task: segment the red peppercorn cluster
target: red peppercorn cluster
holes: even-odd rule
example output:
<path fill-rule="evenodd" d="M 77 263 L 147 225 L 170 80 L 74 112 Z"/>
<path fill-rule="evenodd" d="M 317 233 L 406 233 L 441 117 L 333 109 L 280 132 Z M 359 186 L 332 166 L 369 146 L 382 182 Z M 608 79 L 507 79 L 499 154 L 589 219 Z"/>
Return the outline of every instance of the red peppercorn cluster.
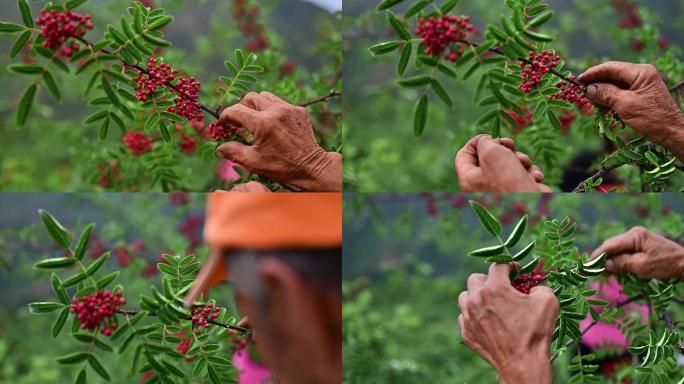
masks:
<path fill-rule="evenodd" d="M 181 151 L 182 152 L 188 155 L 190 155 L 194 153 L 196 149 L 196 142 L 195 138 L 189 135 L 185 134 L 180 134 L 179 136 L 179 140 L 178 144 Z"/>
<path fill-rule="evenodd" d="M 258 5 L 250 5 L 249 0 L 233 0 L 233 18 L 243 36 L 250 41 L 245 45 L 245 49 L 251 52 L 256 52 L 265 50 L 270 46 L 270 42 L 265 33 L 265 27 L 261 21 L 261 13 Z"/>
<path fill-rule="evenodd" d="M 534 271 L 532 273 L 519 275 L 516 279 L 511 282 L 514 288 L 523 293 L 528 294 L 532 288 L 540 283 L 545 278 L 545 274 Z"/>
<path fill-rule="evenodd" d="M 147 66 L 147 74 L 139 70 L 137 78 L 130 79 L 137 83 L 135 90 L 137 92 L 136 97 L 139 101 L 146 101 L 156 92 L 158 88 L 163 87 L 167 82 L 170 83 L 174 81 L 179 71 L 173 69 L 169 64 L 159 62 L 157 58 L 152 57 L 148 59 Z"/>
<path fill-rule="evenodd" d="M 612 3 L 614 9 L 619 13 L 624 14 L 623 18 L 619 20 L 618 25 L 621 28 L 626 29 L 630 29 L 640 27 L 643 25 L 643 21 L 638 11 L 636 3 L 632 1 L 628 0 L 613 0 Z"/>
<path fill-rule="evenodd" d="M 525 61 L 521 61 L 520 65 L 523 70 L 522 72 L 523 82 L 519 87 L 522 92 L 527 93 L 532 92 L 534 87 L 540 83 L 544 75 L 550 72 L 557 66 L 560 60 L 560 56 L 556 55 L 553 51 L 548 50 L 544 50 L 537 55 L 534 51 L 529 53 L 529 60 Z"/>
<path fill-rule="evenodd" d="M 230 337 L 230 341 L 233 345 L 229 347 L 233 352 L 242 350 L 248 347 L 248 341 L 246 338 L 238 336 L 237 334 L 231 334 Z"/>
<path fill-rule="evenodd" d="M 71 11 L 58 12 L 54 9 L 49 11 L 41 9 L 41 14 L 36 20 L 36 24 L 42 27 L 40 34 L 45 40 L 42 44 L 45 48 L 56 49 L 61 47 L 71 38 L 82 38 L 88 30 L 92 29 L 91 14 L 82 15 Z M 74 43 L 64 48 L 60 52 L 65 56 L 70 57 L 81 48 L 78 43 Z"/>
<path fill-rule="evenodd" d="M 518 134 L 523 132 L 527 126 L 533 122 L 533 116 L 532 112 L 528 111 L 524 106 L 520 106 L 521 110 L 524 111 L 522 115 L 511 109 L 504 112 L 511 116 L 516 123 L 516 125 L 510 127 L 513 134 Z"/>
<path fill-rule="evenodd" d="M 174 99 L 175 107 L 169 107 L 166 111 L 185 117 L 189 120 L 202 120 L 204 115 L 199 102 L 196 101 L 198 97 L 201 86 L 199 82 L 196 81 L 194 77 L 186 78 L 181 76 L 176 86 L 177 90 L 173 90 L 178 93 L 179 97 Z"/>
<path fill-rule="evenodd" d="M 548 97 L 549 100 L 554 100 L 554 99 L 567 101 L 581 107 L 589 103 L 588 99 L 584 97 L 584 87 L 579 85 L 564 81 L 563 81 L 555 86 L 562 91 L 559 93 L 553 94 Z M 577 81 L 577 79 L 574 75 L 569 77 L 570 80 Z"/>
<path fill-rule="evenodd" d="M 154 144 L 152 140 L 142 131 L 129 131 L 123 138 L 124 145 L 132 150 L 134 156 L 139 156 L 144 153 L 153 148 Z"/>
<path fill-rule="evenodd" d="M 192 340 L 190 337 L 185 339 L 176 344 L 176 348 L 179 353 L 183 354 L 187 354 L 190 348 L 190 344 Z"/>
<path fill-rule="evenodd" d="M 203 307 L 197 308 L 193 311 L 192 322 L 194 327 L 205 327 L 205 328 L 209 326 L 209 320 L 215 320 L 218 316 L 220 308 L 210 303 Z"/>
<path fill-rule="evenodd" d="M 445 53 L 448 47 L 450 49 L 445 55 L 445 59 L 453 62 L 457 60 L 463 52 L 464 48 L 458 43 L 464 39 L 468 33 L 473 31 L 474 27 L 470 22 L 470 16 L 459 17 L 444 15 L 440 18 L 430 17 L 429 19 L 421 18 L 418 21 L 418 25 L 415 32 L 420 36 L 425 47 L 424 54 L 430 56 L 439 56 Z"/>
<path fill-rule="evenodd" d="M 239 127 L 235 125 L 227 123 L 223 123 L 216 121 L 210 124 L 207 129 L 210 135 L 213 140 L 226 140 L 230 138 L 234 134 L 239 133 Z"/>
<path fill-rule="evenodd" d="M 126 299 L 122 297 L 123 293 L 120 289 L 113 293 L 110 290 L 102 291 L 101 290 L 92 295 L 73 299 L 70 306 L 70 312 L 76 314 L 78 320 L 81 324 L 81 329 L 90 330 L 100 328 L 103 322 L 107 322 L 106 327 L 101 329 L 101 333 L 106 336 L 110 336 L 112 331 L 117 328 L 117 322 L 107 320 L 114 317 L 119 310 L 120 306 L 126 304 Z"/>

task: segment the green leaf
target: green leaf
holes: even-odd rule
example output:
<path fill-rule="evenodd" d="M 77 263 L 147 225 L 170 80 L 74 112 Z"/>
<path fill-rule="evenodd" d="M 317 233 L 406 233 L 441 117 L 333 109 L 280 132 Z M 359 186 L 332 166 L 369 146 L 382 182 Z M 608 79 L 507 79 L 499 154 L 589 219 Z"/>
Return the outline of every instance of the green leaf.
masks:
<path fill-rule="evenodd" d="M 550 11 L 548 11 L 540 14 L 528 22 L 526 28 L 535 28 L 540 26 L 547 22 L 554 14 L 554 12 Z"/>
<path fill-rule="evenodd" d="M 160 121 L 158 126 L 159 126 L 160 133 L 164 141 L 168 143 L 172 141 L 172 139 L 169 131 L 166 125 L 163 121 Z"/>
<path fill-rule="evenodd" d="M 61 303 L 53 302 L 36 302 L 28 304 L 30 313 L 35 314 L 49 313 L 54 311 L 65 307 L 65 305 Z"/>
<path fill-rule="evenodd" d="M 414 133 L 416 137 L 421 136 L 424 131 L 427 122 L 428 108 L 428 98 L 425 93 L 417 102 L 414 111 Z"/>
<path fill-rule="evenodd" d="M 207 367 L 209 376 L 212 383 L 213 384 L 221 384 L 220 381 L 220 380 L 212 366 L 208 364 Z"/>
<path fill-rule="evenodd" d="M 86 374 L 86 370 L 87 369 L 83 368 L 78 375 L 76 379 L 75 384 L 86 384 L 86 380 L 87 378 Z"/>
<path fill-rule="evenodd" d="M 82 272 L 81 272 L 74 275 L 62 282 L 62 287 L 64 288 L 72 286 L 79 283 L 87 278 L 86 274 Z"/>
<path fill-rule="evenodd" d="M 402 52 L 399 61 L 397 65 L 397 72 L 400 77 L 404 74 L 410 60 L 413 45 L 410 41 L 402 47 Z"/>
<path fill-rule="evenodd" d="M 33 31 L 26 31 L 23 33 L 18 37 L 13 45 L 10 50 L 10 58 L 14 58 L 24 47 L 31 36 L 32 32 Z"/>
<path fill-rule="evenodd" d="M 374 56 L 378 56 L 386 54 L 391 52 L 399 48 L 404 42 L 399 40 L 391 41 L 384 42 L 374 45 L 369 48 L 370 53 Z"/>
<path fill-rule="evenodd" d="M 106 76 L 102 76 L 101 79 L 101 84 L 103 89 L 111 101 L 113 105 L 117 106 L 121 105 L 116 94 L 109 83 L 105 77 Z"/>
<path fill-rule="evenodd" d="M 37 89 L 37 85 L 32 83 L 25 91 L 20 100 L 17 112 L 17 122 L 19 126 L 23 126 L 25 123 L 34 101 L 36 95 Z"/>
<path fill-rule="evenodd" d="M 562 128 L 559 120 L 555 113 L 550 109 L 548 109 L 547 112 L 547 116 L 549 120 L 554 127 L 555 128 L 559 130 L 563 129 Z"/>
<path fill-rule="evenodd" d="M 426 85 L 431 83 L 432 81 L 431 77 L 427 75 L 419 75 L 411 77 L 397 80 L 397 83 L 402 86 L 409 87 L 416 87 Z"/>
<path fill-rule="evenodd" d="M 0 22 L 0 33 L 12 33 L 26 29 L 22 26 L 17 24 L 6 22 Z"/>
<path fill-rule="evenodd" d="M 533 241 L 515 255 L 513 257 L 514 261 L 519 261 L 523 259 L 534 249 L 536 243 L 537 242 Z"/>
<path fill-rule="evenodd" d="M 36 263 L 33 267 L 37 269 L 53 269 L 65 267 L 74 264 L 76 260 L 70 257 L 60 257 L 58 258 L 51 258 L 40 261 Z"/>
<path fill-rule="evenodd" d="M 98 375 L 104 379 L 104 380 L 109 381 L 111 380 L 110 376 L 106 370 L 95 356 L 91 354 L 87 355 L 88 362 L 91 367 Z"/>
<path fill-rule="evenodd" d="M 173 17 L 169 16 L 163 16 L 154 21 L 148 25 L 148 30 L 153 31 L 162 28 L 167 25 L 173 21 Z"/>
<path fill-rule="evenodd" d="M 177 274 L 177 270 L 167 264 L 163 263 L 157 263 L 157 267 L 161 272 L 174 276 Z"/>
<path fill-rule="evenodd" d="M 98 258 L 93 262 L 86 268 L 86 273 L 88 276 L 92 276 L 103 264 L 108 258 L 110 254 L 108 253 L 110 252 L 105 252 L 103 255 Z"/>
<path fill-rule="evenodd" d="M 100 278 L 96 281 L 97 289 L 103 289 L 118 277 L 120 273 L 119 271 L 115 271 L 115 272 L 110 273 Z"/>
<path fill-rule="evenodd" d="M 446 14 L 450 12 L 453 8 L 455 8 L 460 1 L 461 0 L 447 0 L 440 8 L 440 10 L 442 14 Z"/>
<path fill-rule="evenodd" d="M 69 365 L 70 364 L 77 364 L 82 362 L 88 359 L 90 355 L 89 353 L 83 352 L 75 352 L 57 359 L 56 361 L 61 364 Z"/>
<path fill-rule="evenodd" d="M 499 221 L 487 210 L 475 201 L 470 200 L 469 203 L 476 213 L 480 221 L 484 227 L 491 235 L 496 236 L 500 236 L 501 232 L 501 225 Z"/>
<path fill-rule="evenodd" d="M 553 40 L 553 36 L 546 34 L 525 30 L 523 33 L 528 37 L 533 40 L 543 42 L 548 42 Z"/>
<path fill-rule="evenodd" d="M 184 119 L 180 116 L 166 111 L 163 111 L 159 112 L 160 116 L 172 121 L 177 122 L 182 122 L 183 120 Z"/>
<path fill-rule="evenodd" d="M 533 259 L 519 270 L 519 274 L 526 274 L 532 272 L 536 267 L 539 261 L 538 257 Z"/>
<path fill-rule="evenodd" d="M 77 246 L 75 250 L 74 255 L 78 260 L 82 260 L 87 248 L 90 238 L 95 227 L 95 223 L 91 223 L 85 227 L 79 239 Z"/>
<path fill-rule="evenodd" d="M 403 2 L 405 0 L 383 0 L 376 8 L 377 11 L 382 11 L 389 8 L 394 6 Z"/>
<path fill-rule="evenodd" d="M 51 275 L 51 283 L 54 291 L 58 296 L 59 297 L 61 302 L 66 305 L 70 304 L 70 299 L 65 290 L 63 289 L 61 280 L 59 278 L 56 273 L 53 272 Z"/>
<path fill-rule="evenodd" d="M 230 72 L 233 77 L 235 77 L 238 75 L 239 71 L 235 66 L 233 63 L 228 60 L 224 61 L 224 62 L 226 69 Z"/>
<path fill-rule="evenodd" d="M 109 112 L 105 110 L 104 110 L 93 113 L 85 118 L 83 123 L 86 124 L 91 124 L 98 121 L 106 118 L 109 114 Z"/>
<path fill-rule="evenodd" d="M 156 37 L 148 34 L 143 34 L 142 36 L 144 40 L 153 45 L 161 47 L 169 47 L 173 44 L 161 38 Z"/>
<path fill-rule="evenodd" d="M 56 100 L 61 100 L 61 94 L 56 82 L 53 76 L 50 71 L 46 70 L 42 75 L 44 84 Z"/>
<path fill-rule="evenodd" d="M 433 79 L 431 83 L 432 88 L 435 93 L 447 106 L 452 107 L 453 105 L 451 98 L 449 96 L 437 79 Z"/>
<path fill-rule="evenodd" d="M 67 9 L 71 10 L 76 8 L 87 2 L 89 0 L 69 0 L 66 5 Z"/>
<path fill-rule="evenodd" d="M 488 257 L 502 255 L 505 248 L 505 246 L 501 244 L 497 245 L 478 249 L 469 253 L 470 256 L 479 257 Z"/>
<path fill-rule="evenodd" d="M 28 27 L 33 29 L 34 25 L 33 18 L 31 14 L 31 10 L 28 4 L 27 0 L 18 0 L 18 5 L 24 24 Z"/>
<path fill-rule="evenodd" d="M 68 234 L 66 230 L 51 214 L 44 210 L 40 209 L 39 214 L 45 227 L 48 231 L 54 241 L 61 245 L 65 248 L 69 248 L 71 242 Z"/>
<path fill-rule="evenodd" d="M 515 246 L 518 242 L 522 236 L 526 228 L 528 219 L 526 214 L 525 216 L 521 218 L 507 240 L 506 239 L 505 245 L 507 248 L 511 248 Z"/>
<path fill-rule="evenodd" d="M 68 307 L 64 307 L 60 312 L 57 318 L 53 324 L 52 331 L 52 337 L 55 338 L 58 336 L 64 325 L 67 319 L 70 312 L 70 308 Z"/>
<path fill-rule="evenodd" d="M 388 22 L 401 38 L 405 40 L 409 40 L 413 37 L 411 35 L 394 13 L 390 11 L 386 12 Z"/>
<path fill-rule="evenodd" d="M 431 0 L 421 0 L 412 5 L 405 13 L 404 16 L 405 19 L 408 19 L 419 13 L 420 11 L 431 3 Z"/>

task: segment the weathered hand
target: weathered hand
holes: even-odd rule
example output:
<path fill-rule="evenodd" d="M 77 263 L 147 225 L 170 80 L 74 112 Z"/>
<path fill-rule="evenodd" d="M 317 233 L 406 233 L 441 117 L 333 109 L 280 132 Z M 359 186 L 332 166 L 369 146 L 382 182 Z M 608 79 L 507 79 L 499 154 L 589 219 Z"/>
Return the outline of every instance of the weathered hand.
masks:
<path fill-rule="evenodd" d="M 529 295 L 523 294 L 512 287 L 509 280 L 512 264 L 492 264 L 488 275 L 480 274 L 471 274 L 467 281 L 467 290 L 458 295 L 458 302 L 462 312 L 458 319 L 462 338 L 466 345 L 481 356 L 499 372 L 502 382 L 509 384 L 527 383 L 551 384 L 550 345 L 553 334 L 555 320 L 559 312 L 559 303 L 552 290 L 547 287 L 539 286 L 532 288 Z"/>
<path fill-rule="evenodd" d="M 520 152 L 515 152 L 515 142 L 510 138 L 494 139 L 487 135 L 478 135 L 469 141 L 458 153 L 455 160 L 455 165 L 460 187 L 462 192 L 551 192 L 550 188 L 542 183 L 544 176 L 540 168 L 533 164 L 529 156 Z"/>
<path fill-rule="evenodd" d="M 588 85 L 586 97 L 594 103 L 608 107 L 617 112 L 624 123 L 650 138 L 654 142 L 664 146 L 676 154 L 680 159 L 684 159 L 684 150 L 681 146 L 684 142 L 684 117 L 669 92 L 657 68 L 648 64 L 635 64 L 610 61 L 591 68 L 579 76 L 579 81 Z"/>
<path fill-rule="evenodd" d="M 252 172 L 265 176 L 274 181 L 290 184 L 308 191 L 340 191 L 342 183 L 342 156 L 338 153 L 328 153 L 316 142 L 308 111 L 304 108 L 292 105 L 268 92 L 248 93 L 239 103 L 226 109 L 222 112 L 220 121 L 244 126 L 252 135 L 252 145 L 247 145 L 237 142 L 227 142 L 218 147 L 216 153 L 219 157 L 237 162 Z"/>
<path fill-rule="evenodd" d="M 635 227 L 626 232 L 608 239 L 592 253 L 591 258 L 595 258 L 605 252 L 607 253 L 606 272 L 613 274 L 626 273 L 631 273 L 643 278 L 652 278 L 663 279 L 676 278 L 684 281 L 684 247 L 675 242 L 641 227 Z"/>

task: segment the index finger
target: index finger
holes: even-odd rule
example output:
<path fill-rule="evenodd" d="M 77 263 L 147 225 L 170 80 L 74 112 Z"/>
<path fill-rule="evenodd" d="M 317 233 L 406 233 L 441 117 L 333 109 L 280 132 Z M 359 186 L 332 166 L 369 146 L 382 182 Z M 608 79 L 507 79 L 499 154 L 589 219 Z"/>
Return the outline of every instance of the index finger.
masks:
<path fill-rule="evenodd" d="M 479 167 L 477 152 L 477 147 L 478 143 L 481 139 L 488 138 L 490 135 L 478 135 L 469 140 L 459 152 L 457 153 L 455 161 L 456 168 L 459 173 L 464 173 L 474 168 Z"/>
<path fill-rule="evenodd" d="M 630 231 L 625 233 L 612 237 L 604 241 L 591 255 L 590 260 L 594 259 L 603 253 L 607 253 L 607 256 L 615 255 L 625 253 L 631 253 L 637 251 L 637 246 L 636 237 Z"/>
<path fill-rule="evenodd" d="M 578 80 L 585 84 L 590 84 L 599 82 L 610 83 L 627 88 L 631 87 L 638 77 L 639 69 L 636 64 L 614 61 L 609 61 L 593 67 L 579 76 Z"/>
<path fill-rule="evenodd" d="M 253 135 L 254 125 L 257 122 L 260 116 L 260 112 L 239 103 L 225 109 L 221 114 L 219 121 L 223 123 L 238 125 L 247 128 Z"/>

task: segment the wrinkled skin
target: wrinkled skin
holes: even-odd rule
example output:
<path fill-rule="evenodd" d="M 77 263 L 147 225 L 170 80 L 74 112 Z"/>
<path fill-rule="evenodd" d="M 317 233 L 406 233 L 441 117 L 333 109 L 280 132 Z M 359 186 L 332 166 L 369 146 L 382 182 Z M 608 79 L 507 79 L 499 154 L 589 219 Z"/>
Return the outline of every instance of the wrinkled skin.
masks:
<path fill-rule="evenodd" d="M 662 145 L 675 154 L 680 160 L 684 160 L 684 116 L 674 101 L 657 68 L 652 65 L 610 61 L 589 69 L 578 78 L 581 83 L 588 84 L 586 96 L 592 103 L 608 107 L 619 115 L 623 122 L 640 133 L 647 136 L 654 142 Z"/>
<path fill-rule="evenodd" d="M 592 253 L 591 260 L 605 252 L 607 253 L 606 272 L 612 274 L 631 273 L 642 278 L 668 279 L 675 278 L 684 281 L 684 247 L 675 242 L 641 227 L 635 227 L 626 232 L 608 239 Z"/>
<path fill-rule="evenodd" d="M 551 192 L 550 188 L 543 184 L 544 176 L 540 168 L 533 163 L 529 156 L 520 152 L 515 152 L 515 142 L 509 138 L 494 139 L 489 135 L 478 135 L 471 139 L 457 154 L 455 160 L 455 166 L 460 187 L 462 192 Z"/>
<path fill-rule="evenodd" d="M 216 154 L 219 158 L 228 159 L 240 164 L 253 173 L 263 175 L 274 181 L 289 184 L 307 191 L 340 191 L 342 186 L 342 154 L 326 152 L 316 141 L 309 113 L 305 108 L 292 105 L 268 92 L 248 94 L 238 103 L 224 110 L 221 115 L 220 122 L 234 124 L 245 127 L 250 133 L 252 141 L 251 146 L 236 142 L 227 142 L 217 148 Z"/>
<path fill-rule="evenodd" d="M 555 320 L 559 312 L 559 303 L 552 290 L 544 286 L 535 286 L 527 296 L 512 287 L 509 277 L 512 268 L 512 264 L 492 264 L 487 275 L 477 273 L 469 276 L 467 282 L 467 290 L 458 295 L 458 303 L 462 313 L 458 318 L 462 338 L 466 345 L 477 353 L 498 371 L 502 383 L 511 384 L 550 384 L 552 379 L 550 359 L 550 344 L 553 334 Z"/>

